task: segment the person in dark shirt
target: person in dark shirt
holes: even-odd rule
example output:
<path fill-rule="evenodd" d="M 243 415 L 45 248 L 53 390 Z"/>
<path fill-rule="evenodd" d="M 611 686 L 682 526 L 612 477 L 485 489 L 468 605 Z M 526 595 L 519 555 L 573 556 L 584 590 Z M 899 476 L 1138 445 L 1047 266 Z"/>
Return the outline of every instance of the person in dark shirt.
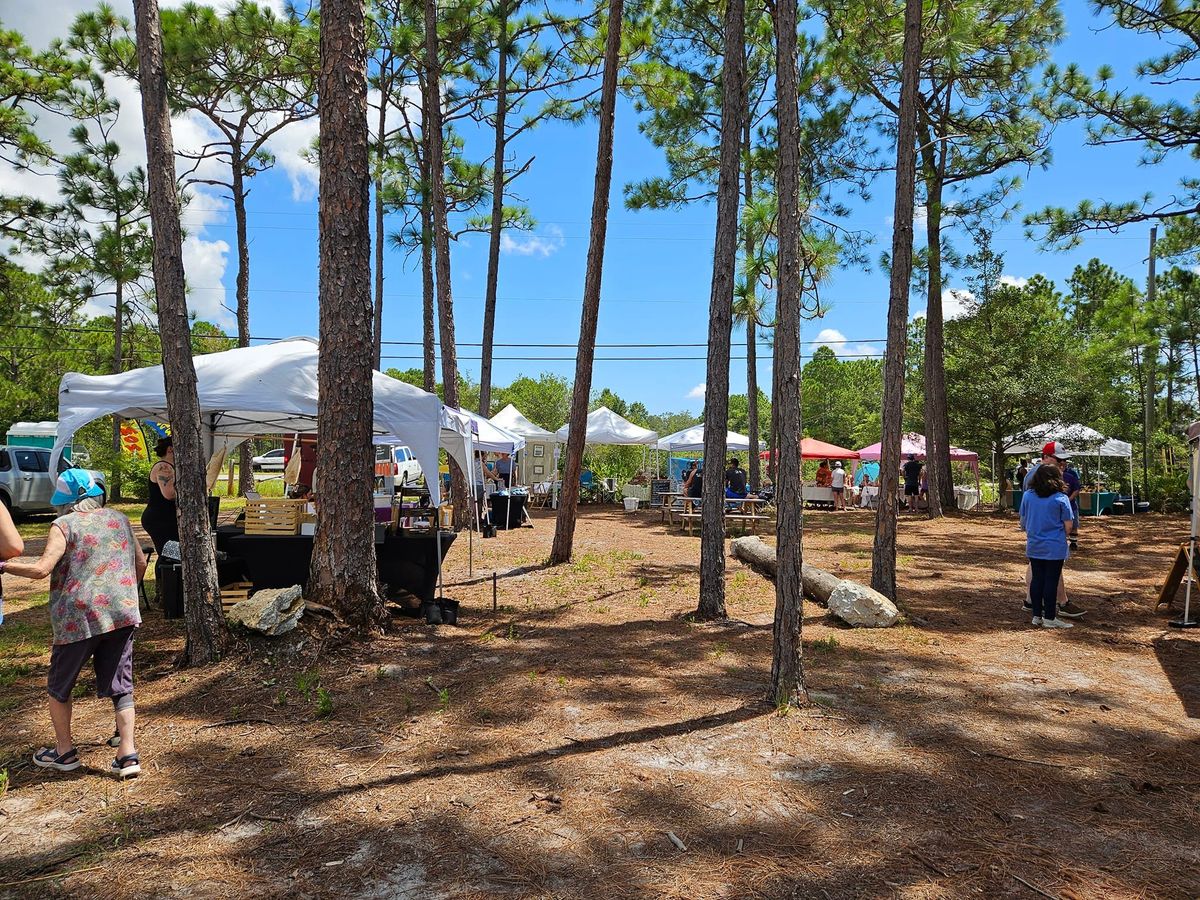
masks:
<path fill-rule="evenodd" d="M 907 459 L 902 468 L 902 472 L 904 479 L 904 491 L 910 511 L 917 512 L 917 500 L 920 490 L 921 473 L 923 466 L 921 462 L 917 460 L 914 454 L 909 454 Z"/>
<path fill-rule="evenodd" d="M 1079 502 L 1078 498 L 1082 487 L 1081 479 L 1070 461 L 1066 460 L 1063 464 L 1061 476 L 1066 488 L 1066 493 L 1071 504 L 1073 519 L 1069 534 L 1069 546 L 1072 550 L 1077 549 L 1077 538 L 1080 521 Z"/>
<path fill-rule="evenodd" d="M 690 511 L 695 501 L 700 499 L 702 488 L 703 468 L 694 462 L 685 478 L 683 486 L 683 491 L 685 495 L 685 507 Z"/>
<path fill-rule="evenodd" d="M 744 499 L 747 495 L 747 477 L 745 472 L 741 467 L 740 462 L 736 457 L 730 459 L 728 467 L 725 473 L 725 493 L 727 498 Z"/>

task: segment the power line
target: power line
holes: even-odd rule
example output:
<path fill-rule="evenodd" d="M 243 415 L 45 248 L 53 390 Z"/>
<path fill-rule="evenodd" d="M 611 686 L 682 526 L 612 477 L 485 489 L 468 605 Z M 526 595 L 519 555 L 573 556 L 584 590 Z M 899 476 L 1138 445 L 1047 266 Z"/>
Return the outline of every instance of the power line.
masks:
<path fill-rule="evenodd" d="M 595 343 L 593 347 L 605 349 L 681 349 L 704 348 L 708 346 L 707 342 L 692 342 L 688 343 Z M 112 334 L 112 329 L 77 326 L 65 326 L 49 328 L 43 326 L 18 324 L 7 326 L 14 329 L 60 331 L 70 333 L 85 333 Z M 568 349 L 577 347 L 578 343 L 494 342 L 492 346 L 503 348 Z M 818 340 L 802 341 L 803 345 L 827 346 L 832 343 L 859 344 L 886 343 L 886 338 L 874 339 L 845 338 L 837 341 Z M 220 333 L 216 334 L 193 334 L 193 340 L 220 340 L 237 341 L 237 336 Z M 383 345 L 423 347 L 424 341 L 382 341 Z M 286 339 L 279 337 L 251 336 L 250 341 L 273 342 Z M 483 347 L 482 342 L 456 341 L 456 347 Z M 151 331 L 155 336 L 158 332 Z"/>

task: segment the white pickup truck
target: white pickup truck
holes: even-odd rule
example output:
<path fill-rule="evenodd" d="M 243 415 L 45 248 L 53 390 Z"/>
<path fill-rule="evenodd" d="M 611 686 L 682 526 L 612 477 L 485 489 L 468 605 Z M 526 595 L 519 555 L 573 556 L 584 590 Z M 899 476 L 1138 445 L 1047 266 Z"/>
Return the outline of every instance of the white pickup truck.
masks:
<path fill-rule="evenodd" d="M 423 473 L 421 465 L 408 446 L 395 444 L 377 444 L 376 449 L 376 492 L 395 492 L 406 486 L 412 487 L 423 483 Z"/>

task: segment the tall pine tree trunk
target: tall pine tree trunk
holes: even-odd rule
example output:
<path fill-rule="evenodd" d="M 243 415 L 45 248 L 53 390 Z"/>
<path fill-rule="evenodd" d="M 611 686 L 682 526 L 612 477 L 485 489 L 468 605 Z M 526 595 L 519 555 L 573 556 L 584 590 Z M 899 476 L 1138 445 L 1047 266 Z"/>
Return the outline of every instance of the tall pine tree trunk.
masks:
<path fill-rule="evenodd" d="M 373 513 L 374 455 L 372 444 L 373 407 L 372 308 L 370 277 L 371 249 L 369 222 L 370 178 L 364 0 L 324 0 L 321 10 L 319 97 L 319 140 L 322 152 L 319 192 L 319 260 L 320 343 L 317 427 L 321 446 L 315 474 L 321 490 L 308 589 L 314 600 L 339 610 L 347 620 L 362 630 L 377 628 L 387 618 L 376 586 Z"/>
<path fill-rule="evenodd" d="M 378 121 L 377 170 L 375 175 L 374 188 L 375 233 L 374 238 L 374 344 L 375 368 L 382 371 L 382 337 L 384 298 L 385 233 L 384 228 L 384 178 L 383 171 L 386 158 L 386 113 L 390 97 L 390 81 L 381 82 L 380 105 Z"/>
<path fill-rule="evenodd" d="M 444 138 L 440 88 L 441 72 L 438 52 L 437 19 L 437 0 L 424 0 L 425 54 L 426 78 L 424 87 L 422 129 L 428 136 L 428 161 L 430 177 L 439 338 L 442 366 L 443 401 L 447 406 L 459 407 L 458 382 L 447 205 L 445 185 Z M 475 501 L 473 489 L 469 495 L 466 475 L 452 458 L 449 463 L 455 524 L 461 527 L 473 521 L 469 510 Z"/>
<path fill-rule="evenodd" d="M 797 705 L 808 700 L 803 677 L 801 632 L 802 620 L 802 549 L 801 438 L 800 325 L 802 280 L 800 263 L 799 156 L 800 134 L 798 106 L 796 0 L 778 0 L 775 7 L 777 120 L 779 133 L 778 169 L 777 173 L 779 245 L 777 323 L 773 369 L 773 411 L 779 422 L 779 457 L 776 470 L 777 545 L 776 601 L 773 630 L 771 698 L 777 706 Z"/>
<path fill-rule="evenodd" d="M 924 356 L 924 378 L 925 386 L 924 409 L 929 515 L 932 519 L 941 516 L 946 508 L 954 509 L 955 501 L 949 451 L 949 426 L 945 379 L 942 261 L 940 239 L 946 152 L 927 141 L 923 150 L 927 203 L 927 236 L 928 280 Z"/>
<path fill-rule="evenodd" d="M 724 27 L 723 87 L 715 243 L 710 301 L 704 413 L 704 473 L 702 494 L 700 592 L 696 616 L 703 619 L 725 618 L 725 542 L 723 474 L 727 443 L 733 293 L 736 275 L 742 118 L 745 114 L 745 0 L 727 0 Z"/>
<path fill-rule="evenodd" d="M 757 286 L 749 271 L 749 262 L 754 253 L 754 242 L 751 235 L 746 233 L 744 250 L 747 267 L 747 299 L 749 303 L 746 319 L 748 433 L 749 445 L 748 473 L 750 489 L 757 492 L 761 483 L 761 463 L 759 456 L 758 389 L 757 372 Z M 743 123 L 742 150 L 744 154 L 743 189 L 744 206 L 748 209 L 753 199 L 753 175 L 750 163 L 750 150 L 751 140 L 749 114 Z"/>
<path fill-rule="evenodd" d="M 250 263 L 249 258 L 246 203 L 247 191 L 244 181 L 244 163 L 239 144 L 234 144 L 231 165 L 231 194 L 235 215 L 236 240 L 238 257 L 238 266 L 235 283 L 236 313 L 238 328 L 238 347 L 250 347 L 249 284 Z M 255 489 L 255 481 L 252 467 L 253 441 L 246 441 L 239 446 L 239 492 L 243 495 Z"/>
<path fill-rule="evenodd" d="M 114 351 L 112 367 L 112 374 L 120 374 L 123 370 L 123 357 L 124 283 L 119 278 L 114 285 Z M 113 415 L 112 420 L 112 449 L 114 456 L 114 465 L 109 497 L 113 502 L 122 500 L 123 483 L 121 472 L 123 457 L 123 447 L 121 439 L 121 416 Z M 120 229 L 120 222 L 118 216 L 118 232 Z"/>
<path fill-rule="evenodd" d="M 569 431 L 554 539 L 549 562 L 553 565 L 569 562 L 572 553 L 584 449 L 586 442 L 586 422 L 591 385 L 602 281 L 612 170 L 615 110 L 623 20 L 624 0 L 609 0 L 604 69 L 602 80 L 596 167 L 588 253 L 587 258 L 578 356 L 569 417 Z"/>
<path fill-rule="evenodd" d="M 907 337 L 908 303 L 912 266 L 915 177 L 916 94 L 918 85 L 921 42 L 922 0 L 905 0 L 903 61 L 897 136 L 897 158 L 886 353 L 883 374 L 882 431 L 880 487 L 872 562 L 872 587 L 892 600 L 896 598 L 896 546 L 900 458 L 903 423 L 903 408 Z"/>
<path fill-rule="evenodd" d="M 186 643 L 179 662 L 185 665 L 202 665 L 218 660 L 224 650 L 227 637 L 221 610 L 217 571 L 208 515 L 205 453 L 187 307 L 175 165 L 157 0 L 135 0 L 136 41 L 147 159 L 148 202 L 154 237 L 154 275 L 168 414 L 171 422 L 176 461 L 177 506 L 183 577 Z"/>
<path fill-rule="evenodd" d="M 431 197 L 431 176 L 429 170 L 429 136 L 427 132 L 422 132 L 422 154 L 421 167 L 423 184 L 420 216 L 421 228 L 422 308 L 423 362 L 423 389 L 431 394 L 436 391 L 436 376 L 435 285 L 433 236 L 433 219 Z"/>
<path fill-rule="evenodd" d="M 506 148 L 507 86 L 508 71 L 507 44 L 508 5 L 502 2 L 497 14 L 499 21 L 497 84 L 491 218 L 490 226 L 488 264 L 485 300 L 481 362 L 479 415 L 490 416 L 490 403 L 493 363 L 493 348 L 498 285 L 498 274 L 505 191 L 504 159 Z"/>

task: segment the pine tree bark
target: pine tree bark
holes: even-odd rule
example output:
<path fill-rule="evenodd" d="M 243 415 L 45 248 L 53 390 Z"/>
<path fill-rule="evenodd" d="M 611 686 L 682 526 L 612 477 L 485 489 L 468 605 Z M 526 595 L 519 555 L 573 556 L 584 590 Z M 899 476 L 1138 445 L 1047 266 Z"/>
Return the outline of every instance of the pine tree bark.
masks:
<path fill-rule="evenodd" d="M 757 295 L 756 284 L 748 277 L 748 291 L 750 303 L 746 318 L 747 377 L 747 392 L 749 453 L 748 467 L 749 483 L 751 491 L 757 491 L 761 484 L 761 462 L 759 458 L 759 442 L 757 360 Z M 749 161 L 751 140 L 749 115 L 747 114 L 743 123 L 742 150 L 744 154 L 743 189 L 744 204 L 748 208 L 753 200 L 753 172 Z M 744 250 L 747 266 L 754 253 L 754 243 L 751 236 L 746 234 Z"/>
<path fill-rule="evenodd" d="M 745 0 L 727 0 L 724 25 L 724 55 L 722 69 L 722 102 L 716 225 L 710 301 L 704 411 L 704 450 L 705 470 L 701 503 L 700 592 L 695 617 L 702 619 L 725 619 L 725 541 L 723 472 L 727 449 L 728 414 L 733 297 L 736 276 L 742 125 L 745 114 Z"/>
<path fill-rule="evenodd" d="M 949 426 L 945 379 L 944 327 L 942 296 L 942 262 L 940 241 L 943 190 L 946 158 L 945 152 L 927 142 L 922 152 L 927 204 L 927 236 L 928 284 L 925 331 L 924 364 L 925 396 L 924 413 L 929 504 L 928 513 L 930 518 L 941 517 L 945 508 L 954 508 L 953 478 L 950 465 L 949 446 Z"/>
<path fill-rule="evenodd" d="M 897 155 L 893 241 L 891 259 L 887 344 L 883 374 L 882 431 L 880 488 L 872 563 L 872 588 L 892 600 L 896 600 L 896 544 L 906 351 L 907 346 L 908 298 L 911 283 L 915 186 L 916 94 L 919 76 L 922 0 L 905 0 L 902 80 L 896 141 Z"/>
<path fill-rule="evenodd" d="M 421 210 L 422 317 L 423 353 L 423 389 L 429 393 L 436 393 L 436 377 L 435 287 L 432 202 L 430 196 L 431 176 L 429 170 L 429 134 L 423 131 L 421 168 L 423 181 Z"/>
<path fill-rule="evenodd" d="M 319 256 L 320 350 L 318 370 L 318 431 L 321 447 L 315 472 L 320 491 L 309 588 L 312 599 L 340 611 L 346 620 L 363 631 L 380 627 L 387 617 L 376 587 L 373 508 L 374 452 L 372 445 L 373 405 L 372 301 L 370 279 L 371 247 L 369 223 L 370 172 L 364 0 L 324 0 L 321 10 L 319 94 L 319 140 L 322 156 L 319 189 Z"/>
<path fill-rule="evenodd" d="M 441 67 L 438 48 L 437 23 L 437 0 L 424 0 L 425 54 L 426 75 L 424 85 L 422 129 L 427 136 L 428 160 L 430 178 L 439 339 L 442 364 L 443 401 L 447 406 L 459 407 L 457 360 L 452 288 L 448 219 L 445 184 L 443 117 L 441 105 Z M 451 492 L 454 499 L 454 519 L 456 526 L 463 527 L 471 523 L 470 507 L 474 503 L 473 490 L 468 494 L 468 481 L 460 468 L 452 458 L 449 463 L 451 475 Z"/>
<path fill-rule="evenodd" d="M 231 195 L 235 216 L 235 229 L 238 259 L 238 267 L 235 280 L 236 314 L 238 329 L 238 347 L 250 347 L 249 294 L 248 290 L 250 270 L 246 203 L 247 195 L 243 174 L 244 160 L 241 154 L 240 144 L 234 143 L 231 148 Z M 252 465 L 253 441 L 246 441 L 239 446 L 239 493 L 243 495 L 256 488 Z"/>
<path fill-rule="evenodd" d="M 500 248 L 505 192 L 505 178 L 504 161 L 506 149 L 507 92 L 508 66 L 507 49 L 508 3 L 501 2 L 498 12 L 500 31 L 498 43 L 497 86 L 493 164 L 492 203 L 489 240 L 489 249 L 482 343 L 479 414 L 485 417 L 490 416 L 490 398 L 491 394 Z"/>
<path fill-rule="evenodd" d="M 808 699 L 804 683 L 801 639 L 803 579 L 802 542 L 800 328 L 802 281 L 800 257 L 799 160 L 800 133 L 797 81 L 797 0 L 776 0 L 773 24 L 776 36 L 777 112 L 779 143 L 776 184 L 778 193 L 778 247 L 777 323 L 773 369 L 773 413 L 779 425 L 775 485 L 777 516 L 776 601 L 773 630 L 771 698 L 777 706 L 802 704 Z"/>
<path fill-rule="evenodd" d="M 178 662 L 184 665 L 204 665 L 220 659 L 228 637 L 221 612 L 218 579 L 207 508 L 206 461 L 188 315 L 173 143 L 162 49 L 162 35 L 157 0 L 135 0 L 136 40 L 147 160 L 148 202 L 154 237 L 154 275 L 168 414 L 171 421 L 176 460 L 177 506 L 183 576 L 186 642 Z"/>
<path fill-rule="evenodd" d="M 386 86 L 381 86 L 378 132 L 379 137 L 376 162 L 377 168 L 374 184 L 375 231 L 374 236 L 374 344 L 375 369 L 382 371 L 382 337 L 384 298 L 385 235 L 384 226 L 384 187 L 383 168 L 386 156 L 386 114 L 390 96 L 390 80 Z"/>
<path fill-rule="evenodd" d="M 604 69 L 602 79 L 596 164 L 589 244 L 586 266 L 578 357 L 571 403 L 565 461 L 553 544 L 549 561 L 553 565 L 563 564 L 571 559 L 586 435 L 586 422 L 591 386 L 600 301 L 612 173 L 615 111 L 624 8 L 623 0 L 609 0 Z"/>

